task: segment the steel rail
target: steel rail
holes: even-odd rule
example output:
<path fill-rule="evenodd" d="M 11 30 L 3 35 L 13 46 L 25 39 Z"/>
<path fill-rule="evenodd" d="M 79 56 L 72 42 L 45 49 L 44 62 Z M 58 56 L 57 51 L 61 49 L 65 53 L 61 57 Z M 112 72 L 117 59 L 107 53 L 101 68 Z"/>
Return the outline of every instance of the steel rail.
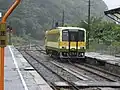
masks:
<path fill-rule="evenodd" d="M 104 70 L 104 71 L 100 69 L 94 68 L 96 67 L 93 68 L 93 67 L 89 65 L 90 66 L 86 65 L 89 67 L 93 69 L 101 71 L 102 72 L 110 75 L 115 76 L 120 78 L 120 75 L 117 75 Z M 94 74 L 106 79 L 110 81 L 116 82 L 115 81 L 115 80 L 108 78 L 94 72 L 88 70 L 88 69 L 84 69 L 92 73 L 94 73 Z M 74 65 L 69 59 L 68 61 L 69 63 L 76 67 L 75 63 Z M 45 51 L 41 49 L 43 48 L 39 48 L 42 50 L 35 50 L 38 51 L 41 53 L 43 53 L 43 52 L 40 51 Z M 37 44 L 35 48 L 37 49 L 38 45 Z M 78 68 L 82 68 L 83 70 L 83 67 L 78 67 L 77 65 Z M 31 51 L 33 50 L 29 50 L 27 51 Z M 44 54 L 45 54 L 46 53 L 44 53 Z"/>
<path fill-rule="evenodd" d="M 98 70 L 102 72 L 106 73 L 112 76 L 114 76 L 120 78 L 120 75 L 112 73 L 103 69 L 93 66 L 89 65 L 91 64 L 86 64 L 86 62 L 84 65 L 93 69 Z"/>
<path fill-rule="evenodd" d="M 51 83 L 49 83 L 49 81 L 37 70 L 33 64 L 30 64 L 32 63 L 28 60 L 29 59 L 25 57 L 25 54 L 24 56 L 22 52 L 23 52 L 27 53 L 24 51 L 20 51 L 18 50 L 28 62 L 37 72 L 48 84 L 50 86 L 55 90 L 57 90 L 55 86 Z"/>
<path fill-rule="evenodd" d="M 40 62 L 38 61 L 40 60 L 38 60 L 30 54 L 25 50 L 24 52 L 30 56 L 32 58 L 42 65 L 53 73 L 59 77 L 63 80 L 70 84 L 71 86 L 68 87 L 73 87 L 77 90 L 79 90 L 79 88 L 75 86 L 74 85 L 73 83 L 66 80 L 55 72 L 50 69 L 42 63 Z M 44 77 L 44 76 L 41 75 L 40 72 L 38 72 L 38 71 L 34 66 L 34 65 L 31 64 L 31 62 L 29 62 L 29 60 L 23 55 L 24 58 L 30 63 L 30 65 L 34 67 L 34 69 L 44 78 L 46 82 L 48 82 Z M 53 87 L 54 90 L 56 90 L 56 86 L 53 86 L 55 85 L 51 82 L 52 83 L 48 83 L 49 85 Z M 18 49 L 19 53 L 20 52 L 22 51 Z M 27 48 L 26 46 L 25 49 Z M 22 53 L 21 52 L 21 54 L 22 54 Z"/>
<path fill-rule="evenodd" d="M 29 56 L 35 60 L 46 68 L 59 77 L 63 80 L 65 81 L 74 88 L 74 89 L 79 90 L 79 87 L 78 87 L 73 83 L 65 79 L 61 76 L 59 75 L 55 72 L 42 63 L 36 58 L 29 53 L 25 51 Z"/>
<path fill-rule="evenodd" d="M 114 82 L 116 82 L 116 81 L 110 78 L 105 77 L 99 74 L 97 74 L 97 73 L 92 71 L 87 68 L 84 68 L 86 67 L 81 64 L 74 64 L 69 60 L 68 59 L 69 64 L 70 64 L 76 67 L 87 71 L 94 74 L 106 79 L 107 80 Z M 80 67 L 80 65 L 81 65 L 81 66 Z M 90 69 L 91 69 L 91 68 L 90 67 Z"/>
<path fill-rule="evenodd" d="M 74 64 L 68 59 L 69 64 L 70 64 L 76 67 L 81 68 L 81 67 L 79 67 Z M 98 90 L 104 90 L 105 88 L 97 87 Z M 114 80 L 110 80 L 110 81 L 113 81 L 114 82 Z M 110 88 L 110 89 L 113 89 L 113 88 Z M 83 70 L 84 68 L 82 68 Z M 97 74 L 95 73 L 95 74 Z M 116 75 L 116 76 L 118 76 Z M 100 70 L 101 71 L 101 70 Z M 108 72 L 109 73 L 109 72 Z M 114 75 L 114 74 L 113 74 Z M 101 77 L 101 76 L 100 76 Z M 106 78 L 106 77 L 105 78 Z M 109 79 L 108 79 L 109 80 Z"/>
<path fill-rule="evenodd" d="M 104 88 L 98 87 L 96 87 L 100 90 L 102 90 Z M 71 63 L 70 61 L 69 63 Z M 72 64 L 73 64 L 73 63 L 72 62 Z M 113 80 L 113 82 L 114 82 L 114 81 Z M 73 84 L 74 84 L 74 83 L 73 82 Z M 54 87 L 54 84 L 53 85 Z M 79 87 L 79 86 L 78 85 L 78 87 Z"/>
<path fill-rule="evenodd" d="M 91 67 L 90 69 L 84 66 L 81 66 L 77 64 L 74 64 L 74 66 L 87 71 L 101 77 L 109 81 L 116 82 L 114 79 L 109 78 L 97 73 L 92 71 L 91 69 L 90 71 Z"/>
<path fill-rule="evenodd" d="M 74 66 L 76 67 L 77 66 L 78 68 L 81 68 L 88 71 L 89 72 L 94 74 L 100 76 L 100 77 L 104 78 L 110 81 L 115 82 L 115 80 L 111 79 L 111 78 L 105 77 L 101 75 L 91 71 L 82 67 L 78 67 L 77 65 L 73 64 L 70 60 L 67 61 Z M 39 51 L 38 49 L 37 51 L 39 51 L 40 53 L 43 53 L 43 52 Z M 41 50 L 42 48 L 40 48 Z M 104 74 L 105 72 L 103 72 Z M 45 53 L 44 53 L 45 54 Z M 100 70 L 99 70 L 100 71 Z M 102 72 L 102 71 L 101 71 Z"/>
<path fill-rule="evenodd" d="M 65 71 L 66 71 L 71 74 L 80 79 L 81 80 L 88 80 L 88 78 L 86 78 L 81 75 L 81 76 L 78 74 L 74 72 L 69 69 L 64 67 L 65 66 L 61 66 L 55 62 L 51 61 L 51 63 L 58 67 L 59 68 L 60 68 Z"/>

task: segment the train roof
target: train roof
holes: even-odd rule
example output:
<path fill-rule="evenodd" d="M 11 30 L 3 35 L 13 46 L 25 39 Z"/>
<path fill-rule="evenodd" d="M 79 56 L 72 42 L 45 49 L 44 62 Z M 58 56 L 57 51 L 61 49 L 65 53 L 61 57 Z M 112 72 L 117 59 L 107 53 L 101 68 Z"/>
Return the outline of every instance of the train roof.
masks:
<path fill-rule="evenodd" d="M 74 27 L 56 27 L 59 29 L 78 29 L 86 31 L 84 28 Z"/>
<path fill-rule="evenodd" d="M 83 28 L 75 27 L 59 27 L 49 30 L 47 30 L 46 33 L 56 33 L 65 29 L 77 29 L 85 31 L 87 31 Z"/>

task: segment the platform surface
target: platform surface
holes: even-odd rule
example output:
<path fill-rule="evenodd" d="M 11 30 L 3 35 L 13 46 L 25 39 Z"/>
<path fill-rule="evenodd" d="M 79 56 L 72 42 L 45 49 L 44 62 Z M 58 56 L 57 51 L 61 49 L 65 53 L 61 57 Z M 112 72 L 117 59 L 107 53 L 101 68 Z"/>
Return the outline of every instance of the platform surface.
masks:
<path fill-rule="evenodd" d="M 117 57 L 109 55 L 104 55 L 99 53 L 93 52 L 86 52 L 86 55 L 84 56 L 91 58 L 99 60 L 112 64 L 116 64 L 120 66 L 120 57 Z"/>
<path fill-rule="evenodd" d="M 23 57 L 17 49 L 16 49 L 12 46 L 7 46 L 5 49 L 5 66 L 4 64 L 5 72 L 5 79 L 4 77 L 5 83 L 5 90 L 52 90 L 52 89 L 45 81 L 31 66 Z"/>

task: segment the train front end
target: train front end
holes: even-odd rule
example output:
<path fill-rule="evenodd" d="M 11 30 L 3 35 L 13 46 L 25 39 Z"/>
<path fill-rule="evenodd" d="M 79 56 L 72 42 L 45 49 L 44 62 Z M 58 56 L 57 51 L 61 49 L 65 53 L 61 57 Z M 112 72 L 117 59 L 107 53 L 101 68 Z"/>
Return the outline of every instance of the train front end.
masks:
<path fill-rule="evenodd" d="M 86 30 L 82 28 L 72 27 L 61 27 L 60 30 L 61 28 L 61 32 L 60 36 L 61 34 L 60 39 L 60 58 L 76 58 L 80 59 L 83 58 L 84 60 L 85 56 L 86 44 Z"/>

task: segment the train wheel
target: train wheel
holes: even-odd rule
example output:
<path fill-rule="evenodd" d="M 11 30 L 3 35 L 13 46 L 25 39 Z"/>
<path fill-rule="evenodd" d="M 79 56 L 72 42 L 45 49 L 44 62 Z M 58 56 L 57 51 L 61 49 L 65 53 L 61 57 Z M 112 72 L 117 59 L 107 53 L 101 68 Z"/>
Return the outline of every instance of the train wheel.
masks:
<path fill-rule="evenodd" d="M 56 56 L 58 60 L 59 58 L 60 60 L 60 53 L 58 51 Z"/>
<path fill-rule="evenodd" d="M 49 53 L 49 51 L 47 49 L 46 52 L 47 56 Z"/>
<path fill-rule="evenodd" d="M 53 58 L 54 54 L 53 56 L 53 51 L 49 51 L 49 56 Z"/>

